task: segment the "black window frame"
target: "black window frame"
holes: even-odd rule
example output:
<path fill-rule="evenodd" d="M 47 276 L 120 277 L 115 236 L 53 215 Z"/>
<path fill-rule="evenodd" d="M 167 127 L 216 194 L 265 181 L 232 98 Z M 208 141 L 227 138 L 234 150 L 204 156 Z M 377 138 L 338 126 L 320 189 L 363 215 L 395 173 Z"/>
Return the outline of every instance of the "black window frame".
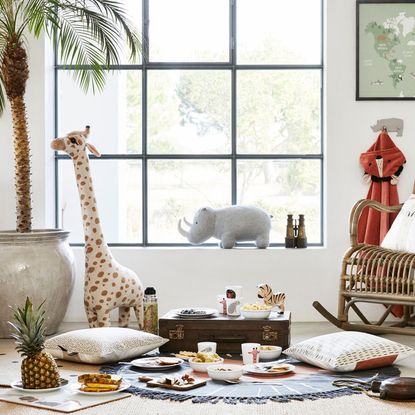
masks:
<path fill-rule="evenodd" d="M 324 58 L 324 0 L 320 0 L 321 18 L 320 64 L 237 64 L 237 32 L 236 28 L 237 20 L 237 0 L 229 0 L 229 62 L 149 62 L 149 0 L 142 0 L 142 23 L 141 32 L 143 37 L 142 58 L 140 64 L 122 64 L 110 67 L 111 70 L 140 70 L 142 75 L 142 154 L 104 154 L 99 158 L 93 155 L 88 156 L 94 160 L 140 160 L 142 171 L 142 242 L 130 243 L 109 242 L 108 246 L 119 247 L 184 247 L 193 246 L 189 243 L 152 243 L 148 241 L 148 174 L 147 161 L 152 159 L 161 160 L 165 159 L 174 160 L 231 160 L 231 199 L 232 205 L 237 204 L 237 160 L 320 160 L 320 241 L 307 244 L 311 246 L 323 246 L 325 234 L 324 217 L 324 165 L 325 161 L 324 154 Z M 231 71 L 231 154 L 147 154 L 147 79 L 148 71 L 155 70 L 227 70 Z M 320 70 L 320 152 L 311 154 L 246 154 L 237 152 L 237 72 L 246 70 Z M 54 56 L 54 132 L 57 137 L 59 129 L 58 120 L 58 72 L 64 70 L 72 70 L 74 66 L 58 63 L 57 52 L 55 47 Z M 59 228 L 59 161 L 64 160 L 70 160 L 69 156 L 55 151 L 54 157 L 55 185 L 55 226 Z M 284 243 L 271 243 L 270 247 L 283 247 Z M 254 246 L 253 243 L 238 243 L 237 246 Z M 214 243 L 205 243 L 200 246 L 218 246 Z M 71 246 L 84 246 L 84 243 L 71 243 Z"/>

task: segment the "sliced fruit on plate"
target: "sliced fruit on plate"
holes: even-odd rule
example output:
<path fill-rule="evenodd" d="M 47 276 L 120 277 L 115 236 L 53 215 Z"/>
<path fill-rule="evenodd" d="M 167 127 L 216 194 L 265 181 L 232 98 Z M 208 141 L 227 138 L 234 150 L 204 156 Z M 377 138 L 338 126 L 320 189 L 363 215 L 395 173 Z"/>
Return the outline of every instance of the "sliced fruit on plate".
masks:
<path fill-rule="evenodd" d="M 188 359 L 192 357 L 196 357 L 197 353 L 197 352 L 184 351 L 180 351 L 179 353 L 174 354 L 175 357 L 183 359 Z"/>
<path fill-rule="evenodd" d="M 83 374 L 78 377 L 78 382 L 82 383 L 80 390 L 84 392 L 105 392 L 114 391 L 118 390 L 121 384 L 122 380 L 120 376 L 116 375 L 112 375 L 96 373 L 89 374 Z"/>

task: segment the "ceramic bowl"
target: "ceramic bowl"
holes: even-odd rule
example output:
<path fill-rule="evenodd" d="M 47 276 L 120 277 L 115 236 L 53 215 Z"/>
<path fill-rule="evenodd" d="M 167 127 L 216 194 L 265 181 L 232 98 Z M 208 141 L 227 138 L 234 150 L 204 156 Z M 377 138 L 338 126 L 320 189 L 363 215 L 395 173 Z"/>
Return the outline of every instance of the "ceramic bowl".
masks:
<path fill-rule="evenodd" d="M 206 372 L 208 371 L 208 367 L 214 365 L 221 364 L 225 361 L 224 360 L 222 357 L 221 359 L 215 362 L 193 362 L 194 358 L 190 358 L 189 360 L 189 364 L 191 368 L 195 371 L 200 372 Z"/>
<path fill-rule="evenodd" d="M 282 349 L 280 346 L 261 346 L 259 349 L 259 356 L 260 360 L 272 360 L 277 358 L 281 355 Z M 262 347 L 266 347 L 268 349 L 262 349 Z"/>
<path fill-rule="evenodd" d="M 227 380 L 238 380 L 242 376 L 243 372 L 243 365 L 227 364 L 216 364 L 208 366 L 207 371 L 208 374 L 211 379 L 224 381 Z"/>
<path fill-rule="evenodd" d="M 265 319 L 269 318 L 270 314 L 271 314 L 271 310 L 244 310 L 242 307 L 241 309 L 241 313 L 244 318 L 249 319 Z"/>

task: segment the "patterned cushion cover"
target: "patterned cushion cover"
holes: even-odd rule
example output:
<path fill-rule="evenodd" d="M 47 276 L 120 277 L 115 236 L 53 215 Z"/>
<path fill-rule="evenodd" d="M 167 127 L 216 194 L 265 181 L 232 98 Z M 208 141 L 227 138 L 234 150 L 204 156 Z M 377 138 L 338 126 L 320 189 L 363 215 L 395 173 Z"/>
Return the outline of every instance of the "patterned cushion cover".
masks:
<path fill-rule="evenodd" d="M 168 340 L 156 335 L 128 328 L 108 327 L 110 328 L 95 328 L 72 331 L 54 337 L 47 340 L 45 344 L 46 351 L 52 354 L 55 358 L 72 361 L 96 364 L 115 362 L 135 357 L 157 348 L 167 342 Z"/>
<path fill-rule="evenodd" d="M 366 369 L 390 365 L 402 359 L 407 357 L 415 352 L 412 348 L 389 340 L 366 333 L 349 331 L 330 334 L 316 337 L 302 342 L 290 347 L 284 351 L 285 354 L 312 365 L 338 372 L 343 372 Z"/>

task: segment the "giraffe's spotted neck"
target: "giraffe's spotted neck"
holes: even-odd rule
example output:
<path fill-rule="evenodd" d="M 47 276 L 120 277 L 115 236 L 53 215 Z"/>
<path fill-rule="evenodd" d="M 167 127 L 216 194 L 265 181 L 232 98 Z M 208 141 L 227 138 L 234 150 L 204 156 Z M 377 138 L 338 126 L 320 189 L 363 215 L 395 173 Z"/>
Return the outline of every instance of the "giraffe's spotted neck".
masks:
<path fill-rule="evenodd" d="M 89 165 L 89 159 L 86 153 L 80 153 L 80 155 L 73 159 L 77 183 L 81 206 L 83 223 L 85 241 L 86 257 L 86 262 L 88 263 L 90 259 L 88 253 L 93 250 L 89 247 L 99 248 L 101 252 L 106 252 L 110 257 L 111 255 L 104 238 L 96 204 L 96 200 Z"/>

